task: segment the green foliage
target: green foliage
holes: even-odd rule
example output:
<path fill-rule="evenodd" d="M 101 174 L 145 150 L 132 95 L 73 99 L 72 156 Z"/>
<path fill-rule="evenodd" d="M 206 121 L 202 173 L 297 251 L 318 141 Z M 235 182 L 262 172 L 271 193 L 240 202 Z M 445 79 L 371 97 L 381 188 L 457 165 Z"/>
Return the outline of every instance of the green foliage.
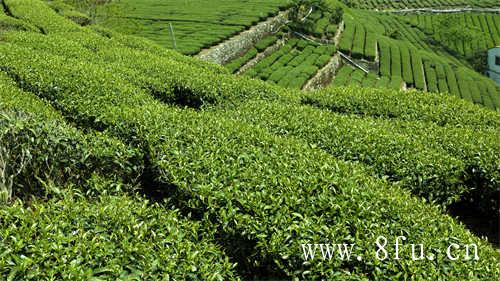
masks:
<path fill-rule="evenodd" d="M 385 41 L 379 41 L 380 55 L 380 75 L 390 77 L 391 75 L 391 49 L 389 43 Z"/>
<path fill-rule="evenodd" d="M 90 17 L 83 13 L 75 9 L 74 6 L 66 4 L 63 0 L 53 0 L 48 2 L 49 6 L 55 11 L 59 14 L 69 19 L 78 24 L 83 26 L 88 25 L 92 23 L 92 19 Z M 87 2 L 85 1 L 80 1 L 83 2 Z M 76 3 L 72 3 L 73 5 Z"/>
<path fill-rule="evenodd" d="M 353 46 L 354 35 L 356 31 L 356 27 L 353 21 L 347 21 L 346 19 L 345 24 L 345 28 L 342 34 L 342 37 L 339 46 L 339 50 L 349 55 Z"/>
<path fill-rule="evenodd" d="M 4 2 L 8 7 L 13 16 L 39 28 L 44 33 L 70 32 L 81 31 L 80 27 L 77 24 L 64 19 L 63 17 L 59 17 L 56 12 L 49 7 L 44 3 L 38 0 L 4 0 Z"/>
<path fill-rule="evenodd" d="M 258 0 L 242 1 L 213 0 L 207 5 L 206 0 L 121 0 L 114 1 L 110 4 L 97 6 L 97 22 L 104 26 L 126 34 L 144 37 L 166 48 L 173 48 L 172 39 L 169 29 L 169 23 L 172 23 L 177 43 L 177 50 L 182 53 L 192 55 L 199 53 L 203 49 L 219 43 L 254 25 L 270 16 L 276 15 L 280 10 L 290 6 L 290 0 L 274 0 L 262 1 Z"/>
<path fill-rule="evenodd" d="M 0 141 L 2 149 L 0 158 L 3 165 L 2 174 L 4 183 L 11 177 L 10 181 L 16 182 L 11 188 L 10 194 L 17 197 L 26 198 L 32 195 L 48 195 L 51 191 L 45 189 L 47 181 L 58 184 L 69 182 L 83 185 L 83 181 L 92 174 L 107 175 L 133 183 L 139 176 L 143 168 L 141 152 L 101 133 L 83 133 L 68 125 L 56 111 L 36 98 L 19 90 L 10 79 L 1 73 L 0 78 L 0 91 L 9 95 L 0 95 Z"/>
<path fill-rule="evenodd" d="M 2 14 L 0 14 L 0 32 L 2 32 L 12 30 L 14 30 L 36 32 L 38 31 L 36 27 L 30 24 L 12 17 Z"/>
<path fill-rule="evenodd" d="M 343 8 L 339 6 L 338 6 L 334 8 L 329 19 L 329 22 L 333 24 L 338 24 L 342 21 L 344 12 Z"/>
<path fill-rule="evenodd" d="M 252 48 L 239 58 L 230 62 L 229 64 L 225 65 L 229 70 L 231 73 L 235 73 L 236 72 L 246 63 L 250 60 L 252 59 L 258 54 L 258 50 L 256 48 Z"/>
<path fill-rule="evenodd" d="M 427 93 L 423 93 L 418 91 L 410 91 L 406 92 L 368 89 L 332 88 L 308 94 L 303 94 L 305 101 L 309 104 L 313 104 L 319 107 L 341 113 L 378 117 L 389 119 L 399 119 L 407 121 L 419 121 L 430 122 L 445 126 L 467 126 L 479 128 L 496 128 L 500 126 L 500 114 L 451 96 Z"/>
<path fill-rule="evenodd" d="M 278 37 L 276 36 L 270 36 L 261 40 L 255 44 L 255 47 L 259 53 L 263 51 L 267 48 L 275 43 L 278 39 Z"/>
<path fill-rule="evenodd" d="M 464 6 L 471 7 L 496 7 L 498 3 L 494 0 L 441 0 L 425 1 L 421 0 L 417 1 L 400 1 L 378 0 L 369 1 L 361 0 L 339 0 L 352 8 L 373 9 L 383 10 L 415 8 L 444 7 Z"/>
<path fill-rule="evenodd" d="M 47 150 L 57 159 L 68 159 L 84 166 L 82 171 L 71 169 L 70 180 L 61 180 L 60 189 L 88 186 L 98 194 L 114 183 L 115 169 L 127 176 L 137 166 L 143 167 L 142 182 L 153 184 L 180 212 L 149 204 L 139 197 L 119 194 L 92 197 L 82 194 L 72 197 L 62 193 L 44 203 L 34 199 L 30 208 L 16 202 L 12 207 L 1 207 L 1 247 L 7 248 L 0 257 L 0 272 L 25 279 L 66 278 L 82 277 L 158 279 L 227 280 L 235 278 L 232 260 L 238 263 L 238 271 L 245 279 L 260 271 L 281 279 L 334 280 L 409 279 L 486 280 L 494 280 L 500 273 L 498 252 L 443 212 L 442 208 L 410 195 L 409 191 L 444 204 L 469 198 L 472 189 L 484 194 L 479 203 L 494 199 L 498 176 L 498 113 L 449 96 L 410 92 L 379 91 L 356 88 L 330 89 L 310 94 L 270 85 L 264 82 L 230 75 L 222 69 L 101 28 L 78 28 L 79 32 L 38 34 L 22 32 L 4 32 L 0 46 L 0 70 L 16 80 L 6 92 L 18 92 L 9 104 L 16 104 L 21 96 L 52 104 L 58 112 L 40 106 L 44 118 L 34 119 L 41 124 L 57 118 L 61 133 L 52 127 L 45 133 L 34 130 L 38 142 L 58 138 L 66 131 L 74 132 L 76 148 L 69 152 L 63 140 L 64 154 Z M 318 68 L 317 62 L 334 48 L 306 44 L 299 50 L 296 39 L 253 69 L 289 87 L 301 87 Z M 408 259 L 379 261 L 373 256 L 375 239 L 381 234 L 393 240 L 401 234 L 411 234 L 408 243 L 423 243 L 432 250 L 436 260 L 415 261 Z M 324 241 L 356 243 L 363 260 L 304 261 L 300 248 L 300 243 L 320 243 Z M 451 242 L 478 244 L 480 261 L 449 261 L 443 252 Z M 103 162 L 80 162 L 79 148 L 85 145 L 89 143 L 103 149 Z M 356 71 L 348 75 L 350 80 L 360 83 L 368 76 Z M 114 185 L 130 184 L 135 181 L 125 176 Z M 183 220 L 182 216 L 200 220 L 199 224 Z M 295 68 L 291 65 L 299 55 L 301 63 Z M 86 131 L 71 129 L 69 121 Z M 27 109 L 39 107 L 25 102 Z M 39 123 L 30 120 L 27 124 L 32 127 Z M 101 175 L 86 173 L 97 169 Z M 483 91 L 493 91 L 486 83 Z M 71 175 L 82 175 L 73 182 Z M 224 246 L 224 254 L 215 244 Z M 79 235 L 85 230 L 93 235 Z M 58 142 L 47 147 L 60 147 Z M 124 153 L 130 146 L 137 148 Z M 92 133 L 94 128 L 104 133 Z"/>
<path fill-rule="evenodd" d="M 16 201 L 11 207 L 0 206 L 0 236 L 3 240 L 0 244 L 0 275 L 10 280 L 44 280 L 49 279 L 96 280 L 109 279 L 134 280 L 143 279 L 206 280 L 239 280 L 233 270 L 235 266 L 212 241 L 208 234 L 201 229 L 199 224 L 182 219 L 178 211 L 165 208 L 156 203 L 152 203 L 139 196 L 115 195 L 103 195 L 96 198 L 87 198 L 66 193 L 62 199 L 52 199 L 46 202 L 35 199 L 27 208 L 21 201 Z"/>
<path fill-rule="evenodd" d="M 258 63 L 253 68 L 253 72 L 249 72 L 253 76 L 258 76 L 261 80 L 271 81 L 283 87 L 296 88 L 302 88 L 306 82 L 316 74 L 318 70 L 327 64 L 335 52 L 335 47 L 332 45 L 316 45 L 306 40 L 299 40 L 294 38 L 287 41 L 286 45 Z"/>

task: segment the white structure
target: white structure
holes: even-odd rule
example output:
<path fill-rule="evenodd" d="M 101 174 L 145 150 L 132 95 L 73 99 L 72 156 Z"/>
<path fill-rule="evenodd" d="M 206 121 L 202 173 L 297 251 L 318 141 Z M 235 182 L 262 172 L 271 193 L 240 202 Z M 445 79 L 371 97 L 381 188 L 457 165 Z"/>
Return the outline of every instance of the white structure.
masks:
<path fill-rule="evenodd" d="M 491 48 L 488 52 L 488 66 L 487 75 L 497 83 L 500 83 L 500 46 L 496 46 L 498 47 Z"/>

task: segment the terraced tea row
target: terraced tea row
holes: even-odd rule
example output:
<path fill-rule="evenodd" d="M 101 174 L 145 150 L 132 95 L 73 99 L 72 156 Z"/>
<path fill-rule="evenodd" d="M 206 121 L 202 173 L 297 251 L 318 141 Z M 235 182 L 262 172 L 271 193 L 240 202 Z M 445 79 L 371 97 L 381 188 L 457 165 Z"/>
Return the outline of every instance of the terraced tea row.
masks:
<path fill-rule="evenodd" d="M 435 52 L 432 47 L 425 45 L 423 51 L 413 44 L 419 40 L 414 38 L 419 35 L 397 31 L 399 27 L 389 24 L 380 24 L 385 22 L 394 23 L 385 16 L 376 21 L 377 17 L 356 21 L 356 18 L 346 19 L 346 27 L 339 48 L 354 58 L 372 61 L 377 53 L 379 58 L 379 69 L 378 73 L 384 81 L 380 82 L 384 84 L 391 83 L 395 89 L 403 80 L 407 86 L 426 91 L 449 93 L 473 102 L 484 105 L 492 109 L 500 108 L 500 96 L 498 92 L 498 86 L 490 79 L 473 71 L 469 66 L 448 55 L 438 55 L 443 52 Z M 340 76 L 346 76 L 345 70 Z M 346 79 L 340 79 L 343 85 Z M 374 84 L 367 80 L 368 85 Z M 409 34 L 403 36 L 398 34 Z M 358 80 L 362 80 L 360 75 Z M 366 11 L 363 15 L 367 15 Z"/>
<path fill-rule="evenodd" d="M 302 88 L 306 82 L 314 76 L 323 66 L 327 64 L 335 52 L 335 47 L 331 45 L 324 45 L 314 44 L 305 40 L 293 38 L 287 41 L 285 45 L 275 52 L 258 63 L 244 74 L 251 77 L 257 77 L 263 80 L 271 82 L 283 87 L 298 88 Z"/>
<path fill-rule="evenodd" d="M 144 92 L 119 77 L 112 75 L 102 66 L 91 63 L 79 64 L 71 58 L 55 56 L 38 51 L 34 52 L 13 45 L 3 44 L 0 61 L 10 74 L 16 74 L 23 87 L 58 104 L 61 109 L 75 117 L 87 119 L 99 119 L 109 132 L 126 141 L 144 143 L 152 163 L 151 170 L 158 181 L 172 188 L 172 198 L 180 205 L 207 218 L 225 239 L 233 240 L 235 235 L 257 247 L 236 249 L 231 256 L 250 265 L 256 263 L 271 269 L 275 273 L 314 279 L 318 277 L 352 276 L 352 272 L 343 271 L 338 263 L 316 261 L 306 266 L 297 250 L 297 243 L 348 235 L 342 226 L 354 221 L 363 232 L 356 232 L 354 242 L 364 248 L 363 255 L 367 262 L 356 263 L 356 280 L 374 274 L 369 253 L 374 238 L 381 233 L 391 236 L 402 230 L 398 227 L 388 230 L 386 226 L 374 229 L 373 221 L 386 220 L 397 214 L 398 225 L 413 233 L 412 238 L 441 249 L 446 242 L 438 234 L 451 232 L 462 241 L 473 241 L 469 235 L 453 226 L 451 220 L 436 214 L 438 210 L 411 198 L 405 193 L 367 175 L 362 167 L 336 160 L 318 149 L 309 148 L 306 143 L 290 138 L 283 139 L 251 125 L 222 118 L 221 112 L 182 110 L 163 105 Z M 432 263 L 426 263 L 424 271 L 418 264 L 412 263 L 413 272 L 422 276 L 441 275 L 439 269 L 428 271 Z M 323 232 L 319 226 L 334 220 L 323 217 L 325 213 L 335 215 L 336 231 Z M 495 253 L 482 246 L 481 254 L 482 268 L 487 267 Z M 372 210 L 388 210 L 378 215 L 366 215 L 357 208 L 361 204 Z M 466 263 L 448 263 L 458 272 L 472 272 Z M 428 228 L 429 221 L 422 222 L 422 214 L 429 214 L 435 228 Z M 440 264 L 447 262 L 436 253 L 436 261 Z M 398 274 L 394 272 L 383 271 L 384 276 Z M 394 206 L 387 209 L 388 197 Z M 92 122 L 85 122 L 81 125 L 94 126 Z M 313 202 L 318 207 L 313 209 L 308 202 Z M 289 241 L 290 234 L 299 237 Z M 487 270 L 480 270 L 476 274 L 484 274 Z M 436 222 L 436 218 L 443 219 L 441 223 Z M 260 177 L 254 177 L 257 170 Z M 261 187 L 258 192 L 254 186 Z M 474 269 L 479 268 L 476 262 Z M 397 265 L 387 261 L 392 266 Z"/>
<path fill-rule="evenodd" d="M 406 19 L 410 24 L 419 28 L 449 49 L 461 56 L 468 57 L 481 53 L 485 53 L 490 48 L 500 45 L 500 15 L 496 14 L 460 13 L 462 14 L 442 15 L 421 15 L 409 16 Z"/>
<path fill-rule="evenodd" d="M 213 0 L 207 5 L 206 1 L 195 0 L 183 1 L 144 0 L 138 1 L 124 0 L 98 7 L 98 15 L 103 19 L 98 22 L 117 31 L 147 38 L 166 48 L 174 48 L 174 38 L 175 38 L 177 50 L 186 54 L 197 54 L 201 49 L 209 47 L 230 37 L 269 17 L 277 14 L 280 9 L 284 9 L 289 5 L 289 0 L 280 0 L 264 1 L 260 0 L 242 1 L 235 1 Z M 172 30 L 169 29 L 172 24 Z"/>
<path fill-rule="evenodd" d="M 384 0 L 371 0 L 367 1 L 361 0 L 340 0 L 344 3 L 350 7 L 356 8 L 369 9 L 385 10 L 386 9 L 396 9 L 419 8 L 434 8 L 467 7 L 482 7 L 486 8 L 493 7 L 498 7 L 498 2 L 494 0 L 474 0 L 470 1 L 462 0 L 417 0 L 413 1 L 409 0 L 398 1 Z"/>
<path fill-rule="evenodd" d="M 0 86 L 13 95 L 1 95 L 0 109 L 51 112 L 25 124 L 45 128 L 49 118 L 57 120 L 58 131 L 50 128 L 41 138 L 31 136 L 39 131 L 18 129 L 19 141 L 5 142 L 12 147 L 18 144 L 31 149 L 33 140 L 42 141 L 41 147 L 66 147 L 59 153 L 53 153 L 55 160 L 73 163 L 83 169 L 69 169 L 67 177 L 48 177 L 56 183 L 46 182 L 51 195 L 48 201 L 31 200 L 31 208 L 20 203 L 1 207 L 0 233 L 5 238 L 6 253 L 0 256 L 0 273 L 18 278 L 48 279 L 57 276 L 72 278 L 155 278 L 219 280 L 248 279 L 362 280 L 407 278 L 461 280 L 466 276 L 473 280 L 495 280 L 500 273 L 500 255 L 488 242 L 475 236 L 433 202 L 445 205 L 464 200 L 494 201 L 498 184 L 498 113 L 447 95 L 352 89 L 330 89 L 313 94 L 280 87 L 243 76 L 233 76 L 225 69 L 163 49 L 145 40 L 123 36 L 99 27 L 81 27 L 52 12 L 41 1 L 11 1 L 15 17 L 36 27 L 36 32 L 5 31 L 0 33 Z M 389 250 L 390 259 L 377 259 L 374 241 L 381 235 L 393 240 L 402 234 L 409 236 L 403 252 L 410 253 L 410 243 L 425 244 L 432 259 L 417 260 L 408 259 L 394 260 L 394 250 Z M 353 259 L 305 260 L 300 244 L 325 241 L 356 244 Z M 478 245 L 478 260 L 450 260 L 444 253 L 451 243 Z M 153 205 L 134 193 L 135 187 L 144 193 L 152 192 L 163 200 Z M 50 171 L 61 171 L 59 162 L 46 162 L 46 156 L 35 159 Z M 311 47 L 306 43 L 301 52 L 329 51 L 326 46 Z M 112 144 L 85 153 L 103 138 Z M 494 205 L 484 204 L 489 212 L 498 212 Z M 15 183 L 26 186 L 20 176 Z M 301 41 L 296 41 L 292 48 L 298 49 Z"/>

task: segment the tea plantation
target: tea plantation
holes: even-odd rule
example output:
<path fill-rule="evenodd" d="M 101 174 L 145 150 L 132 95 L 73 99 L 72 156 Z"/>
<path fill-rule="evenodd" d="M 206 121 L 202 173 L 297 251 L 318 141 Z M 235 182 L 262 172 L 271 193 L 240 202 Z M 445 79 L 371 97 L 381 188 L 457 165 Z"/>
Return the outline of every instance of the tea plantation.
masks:
<path fill-rule="evenodd" d="M 371 9 L 381 9 L 379 10 L 388 9 L 388 10 L 395 9 L 427 8 L 454 8 L 469 7 L 484 8 L 497 7 L 498 9 L 499 3 L 494 0 L 429 0 L 406 0 L 401 1 L 381 0 L 372 0 L 368 1 L 358 0 L 339 0 L 344 3 L 350 7 L 356 8 Z"/>
<path fill-rule="evenodd" d="M 334 36 L 344 26 L 324 27 L 321 18 L 335 11 L 320 11 L 299 31 L 290 27 L 260 40 L 239 58 L 224 67 L 190 57 L 145 38 L 130 36 L 97 24 L 69 1 L 1 0 L 0 14 L 0 280 L 465 280 L 498 280 L 500 276 L 500 254 L 494 237 L 463 223 L 451 210 L 461 207 L 494 223 L 500 215 L 500 120 L 498 87 L 458 58 L 438 55 L 434 45 L 423 51 L 411 42 L 376 33 L 370 28 L 385 28 L 375 16 L 378 25 L 347 19 L 362 10 L 344 14 L 345 31 L 355 29 L 350 49 L 344 37 L 337 37 L 342 52 L 361 63 L 379 58 L 381 75 L 344 63 L 326 87 L 315 91 L 301 91 L 302 86 L 333 62 L 338 49 Z M 218 1 L 187 13 L 198 1 L 119 1 L 117 5 L 134 5 L 135 17 L 179 17 L 179 22 L 210 20 L 232 23 L 235 30 L 204 37 L 186 37 L 185 54 L 221 40 L 259 19 L 257 9 L 266 15 L 277 13 L 283 1 Z M 355 245 L 352 258 L 305 258 L 302 244 L 343 243 Z M 366 39 L 375 34 L 373 45 L 385 50 L 355 47 L 357 29 Z M 426 258 L 412 259 L 412 244 L 425 244 Z M 379 236 L 387 237 L 387 258 L 380 258 Z M 461 245 L 460 258 L 450 260 L 449 245 Z M 397 251 L 393 246 L 399 235 L 407 238 Z M 472 257 L 465 256 L 465 245 L 471 245 Z M 403 83 L 417 88 L 401 92 Z M 249 68 L 240 75 L 233 75 L 245 65 Z M 266 56 L 260 55 L 273 47 L 279 47 Z"/>
<path fill-rule="evenodd" d="M 289 0 L 261 0 L 239 1 L 211 0 L 209 5 L 202 0 L 120 0 L 107 5 L 97 7 L 97 16 L 102 18 L 102 25 L 128 34 L 137 35 L 150 39 L 164 47 L 173 48 L 185 54 L 194 54 L 205 48 L 224 40 L 228 37 L 236 34 L 264 19 L 277 14 L 280 8 L 285 9 L 290 2 Z M 174 37 L 176 46 L 174 48 Z M 113 15 L 108 18 L 108 14 Z"/>

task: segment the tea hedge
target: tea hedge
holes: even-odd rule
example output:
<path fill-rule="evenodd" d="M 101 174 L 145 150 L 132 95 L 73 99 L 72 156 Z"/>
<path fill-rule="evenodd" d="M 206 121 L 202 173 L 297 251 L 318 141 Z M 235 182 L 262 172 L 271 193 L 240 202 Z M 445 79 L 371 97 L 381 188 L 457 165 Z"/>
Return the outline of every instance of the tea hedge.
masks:
<path fill-rule="evenodd" d="M 499 113 L 478 106 L 452 96 L 428 93 L 424 93 L 416 91 L 393 91 L 355 88 L 338 88 L 333 87 L 311 93 L 302 93 L 303 102 L 314 105 L 318 107 L 341 113 L 357 114 L 363 116 L 370 116 L 411 121 L 417 120 L 435 123 L 441 125 L 457 126 L 486 127 L 496 128 L 500 127 L 500 117 Z"/>
<path fill-rule="evenodd" d="M 46 201 L 35 200 L 28 206 L 19 200 L 10 206 L 0 206 L 0 275 L 9 280 L 50 280 L 54 279 L 75 280 L 96 280 L 109 279 L 132 280 L 161 279 L 184 280 L 240 280 L 233 270 L 235 266 L 198 223 L 194 223 L 182 218 L 177 210 L 170 210 L 156 203 L 152 203 L 137 195 L 102 195 L 96 198 L 90 198 L 77 194 L 73 195 L 65 191 L 61 199 L 57 198 Z M 61 189 L 68 190 L 69 186 Z"/>
<path fill-rule="evenodd" d="M 429 92 L 433 92 L 435 93 L 439 92 L 437 81 L 437 77 L 435 69 L 436 65 L 431 62 L 432 61 L 424 60 L 424 67 L 427 80 L 427 88 Z"/>
<path fill-rule="evenodd" d="M 302 88 L 306 82 L 314 76 L 320 68 L 324 67 L 329 61 L 335 52 L 335 46 L 331 45 L 318 45 L 302 39 L 292 38 L 281 48 L 255 65 L 252 69 L 246 73 L 248 76 L 255 77 L 278 84 L 279 86 L 291 88 Z M 286 77 L 283 76 L 286 72 Z"/>
<path fill-rule="evenodd" d="M 47 2 L 48 5 L 56 12 L 62 16 L 74 22 L 79 25 L 83 26 L 90 25 L 93 21 L 89 16 L 77 10 L 77 8 L 70 5 L 64 2 L 64 0 L 52 0 Z"/>
<path fill-rule="evenodd" d="M 185 54 L 194 55 L 202 50 L 225 40 L 276 14 L 280 11 L 290 6 L 290 0 L 278 0 L 262 1 L 258 0 L 240 1 L 212 0 L 208 6 L 205 1 L 193 0 L 181 2 L 173 0 L 161 0 L 135 1 L 125 0 L 107 5 L 97 7 L 97 15 L 104 15 L 110 12 L 108 7 L 119 11 L 110 11 L 114 16 L 103 21 L 104 25 L 120 32 L 145 37 L 166 48 L 174 48 L 171 35 L 164 32 L 165 22 L 161 19 L 170 18 L 173 26 L 177 44 L 177 50 Z M 167 16 L 164 11 L 170 11 Z"/>
<path fill-rule="evenodd" d="M 252 59 L 258 54 L 258 50 L 255 48 L 253 48 L 248 51 L 242 56 L 241 57 L 230 62 L 229 64 L 225 65 L 229 70 L 231 73 L 235 73 L 236 72 L 246 63 Z"/>
<path fill-rule="evenodd" d="M 247 268 L 267 269 L 277 276 L 285 276 L 314 280 L 320 278 L 343 280 L 348 279 L 401 278 L 401 270 L 425 279 L 445 276 L 449 279 L 458 279 L 465 274 L 471 278 L 490 279 L 498 275 L 498 253 L 465 230 L 452 219 L 440 214 L 440 210 L 411 197 L 403 190 L 370 177 L 362 167 L 340 161 L 302 141 L 276 136 L 256 127 L 224 118 L 222 112 L 198 111 L 168 107 L 155 100 L 147 93 L 130 84 L 117 73 L 109 73 L 101 66 L 68 58 L 32 51 L 8 44 L 1 44 L 0 63 L 5 71 L 18 77 L 19 85 L 58 104 L 65 114 L 75 120 L 100 120 L 109 133 L 126 141 L 143 143 L 150 157 L 152 176 L 168 188 L 172 198 L 183 208 L 200 213 L 231 247 L 230 255 Z M 451 242 L 448 237 L 455 237 L 463 243 L 479 243 L 481 260 L 473 263 L 464 261 L 452 262 L 436 250 L 434 261 L 377 261 L 371 254 L 374 239 L 379 235 L 393 237 L 402 233 L 412 233 L 411 240 L 428 245 L 433 249 L 441 249 Z M 338 239 L 345 236 L 346 242 L 356 243 L 363 251 L 363 261 L 322 261 L 304 262 L 300 252 L 300 243 Z M 81 126 L 94 127 L 94 122 L 81 122 Z"/>
<path fill-rule="evenodd" d="M 448 204 L 469 199 L 469 194 L 477 188 L 485 195 L 485 200 L 479 203 L 485 209 L 498 210 L 498 205 L 484 205 L 494 198 L 499 183 L 500 169 L 499 144 L 500 136 L 493 131 L 481 131 L 465 128 L 449 129 L 418 122 L 398 122 L 366 118 L 358 118 L 318 111 L 314 108 L 267 102 L 246 102 L 233 112 L 226 113 L 244 121 L 267 129 L 276 134 L 301 138 L 322 148 L 336 157 L 351 161 L 359 161 L 373 167 L 373 172 L 382 176 L 387 176 L 390 180 L 401 181 L 405 187 L 426 198 Z M 294 112 L 293 117 L 285 113 L 290 111 Z M 308 120 L 307 125 L 300 120 Z"/>
<path fill-rule="evenodd" d="M 7 178 L 1 178 L 3 184 L 11 184 L 10 196 L 25 198 L 34 195 L 50 195 L 50 191 L 45 188 L 47 182 L 62 184 L 69 182 L 82 184 L 92 174 L 106 175 L 133 184 L 141 174 L 143 169 L 142 154 L 139 150 L 126 145 L 104 134 L 88 132 L 84 133 L 68 125 L 60 114 L 42 101 L 28 93 L 23 92 L 16 87 L 13 81 L 6 77 L 4 73 L 0 73 L 0 123 L 0 142 L 2 146 L 1 155 Z"/>
<path fill-rule="evenodd" d="M 171 58 L 164 53 L 160 56 L 143 51 L 123 47 L 119 44 L 115 45 L 110 43 L 102 42 L 101 47 L 94 47 L 94 43 L 84 40 L 85 34 L 71 34 L 76 38 L 83 41 L 71 41 L 62 36 L 54 35 L 47 38 L 43 36 L 34 36 L 24 33 L 5 33 L 3 40 L 8 41 L 14 44 L 39 51 L 45 51 L 56 54 L 77 58 L 83 61 L 89 61 L 102 66 L 113 72 L 119 72 L 137 85 L 156 93 L 165 101 L 198 107 L 205 103 L 220 102 L 227 102 L 239 98 L 238 92 L 244 97 L 267 96 L 272 97 L 277 90 L 258 81 L 252 81 L 245 77 L 238 77 L 221 73 L 216 68 L 213 72 L 203 64 L 199 65 L 189 61 L 194 59 L 185 58 L 189 63 L 182 63 L 175 56 Z M 196 71 L 200 72 L 195 76 L 191 74 Z"/>
<path fill-rule="evenodd" d="M 351 7 L 362 9 L 368 9 L 391 10 L 397 9 L 420 8 L 440 8 L 467 7 L 494 7 L 499 5 L 495 0 L 450 0 L 439 0 L 425 1 L 421 0 L 415 1 L 401 1 L 379 0 L 366 1 L 360 0 L 342 0 L 340 1 Z"/>
<path fill-rule="evenodd" d="M 151 69 L 151 64 L 149 59 L 148 67 Z M 155 74 L 154 73 L 150 75 L 147 76 L 150 77 L 154 77 Z M 452 198 L 457 196 L 453 196 L 449 198 L 449 200 L 453 200 Z M 381 172 L 384 174 L 386 171 L 385 172 L 382 168 Z M 435 189 L 438 190 L 440 192 L 442 192 L 439 188 Z M 158 72 L 161 73 L 165 73 L 162 71 Z M 456 179 L 458 177 L 454 176 L 456 177 L 452 177 Z M 418 173 L 422 171 L 417 171 L 417 173 Z M 146 70 L 144 69 L 144 71 L 148 71 Z M 118 53 L 120 53 L 119 51 Z M 433 189 L 432 187 L 431 189 Z M 432 192 L 431 193 L 432 195 Z"/>
<path fill-rule="evenodd" d="M 44 2 L 37 0 L 3 0 L 4 3 L 8 8 L 10 12 L 15 17 L 40 28 L 41 32 L 44 33 L 70 32 L 81 31 L 80 25 L 65 19 L 59 15 Z"/>
<path fill-rule="evenodd" d="M 26 31 L 35 32 L 39 31 L 36 27 L 30 24 L 12 17 L 8 16 L 4 14 L 0 13 L 0 32 L 3 32 L 11 30 L 19 30 Z"/>
<path fill-rule="evenodd" d="M 269 36 L 261 40 L 255 44 L 255 47 L 259 53 L 263 51 L 270 46 L 274 44 L 275 44 L 278 39 L 278 36 L 272 35 L 274 36 Z"/>

